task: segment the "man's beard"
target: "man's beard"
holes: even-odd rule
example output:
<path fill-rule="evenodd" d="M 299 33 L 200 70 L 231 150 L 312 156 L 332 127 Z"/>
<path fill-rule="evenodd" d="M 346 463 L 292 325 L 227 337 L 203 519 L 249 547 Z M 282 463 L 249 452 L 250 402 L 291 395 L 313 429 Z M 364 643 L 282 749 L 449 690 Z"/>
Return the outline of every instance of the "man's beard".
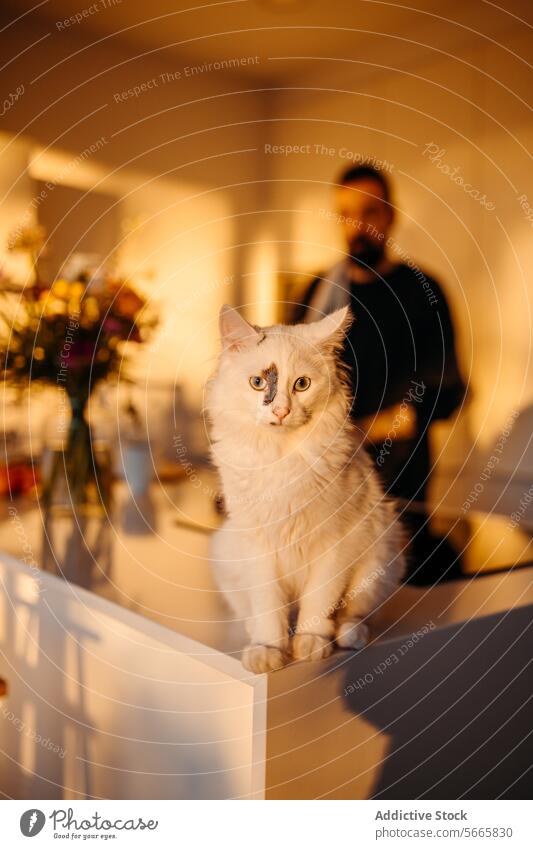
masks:
<path fill-rule="evenodd" d="M 366 269 L 375 269 L 383 258 L 385 253 L 385 246 L 382 241 L 378 243 L 368 240 L 362 236 L 357 236 L 349 243 L 348 259 L 354 264 Z"/>

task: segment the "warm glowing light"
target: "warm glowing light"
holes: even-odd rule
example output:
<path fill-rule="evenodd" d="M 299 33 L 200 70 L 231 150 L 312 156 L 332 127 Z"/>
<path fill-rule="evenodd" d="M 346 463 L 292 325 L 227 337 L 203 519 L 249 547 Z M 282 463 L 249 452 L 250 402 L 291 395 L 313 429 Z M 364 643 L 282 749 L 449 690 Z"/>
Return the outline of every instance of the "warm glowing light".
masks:
<path fill-rule="evenodd" d="M 251 271 L 245 275 L 245 290 L 244 299 L 248 319 L 260 325 L 268 325 L 274 323 L 278 320 L 277 291 L 277 247 L 272 235 L 267 229 L 259 231 L 257 240 L 252 249 L 250 260 Z"/>

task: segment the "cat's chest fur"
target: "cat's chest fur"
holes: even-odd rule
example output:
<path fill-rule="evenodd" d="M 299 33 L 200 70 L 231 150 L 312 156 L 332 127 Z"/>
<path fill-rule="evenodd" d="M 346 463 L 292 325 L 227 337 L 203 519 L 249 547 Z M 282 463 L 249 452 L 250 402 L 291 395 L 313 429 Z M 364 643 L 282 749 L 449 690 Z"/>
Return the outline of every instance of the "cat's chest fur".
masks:
<path fill-rule="evenodd" d="M 256 529 L 257 533 L 275 535 L 280 545 L 290 545 L 303 538 L 313 535 L 320 522 L 336 514 L 335 502 L 342 499 L 343 480 L 348 472 L 349 463 L 343 453 L 333 445 L 318 445 L 315 440 L 291 440 L 290 435 L 278 434 L 275 440 L 263 440 L 240 443 L 226 439 L 216 444 L 213 453 L 222 478 L 227 511 L 240 527 Z"/>

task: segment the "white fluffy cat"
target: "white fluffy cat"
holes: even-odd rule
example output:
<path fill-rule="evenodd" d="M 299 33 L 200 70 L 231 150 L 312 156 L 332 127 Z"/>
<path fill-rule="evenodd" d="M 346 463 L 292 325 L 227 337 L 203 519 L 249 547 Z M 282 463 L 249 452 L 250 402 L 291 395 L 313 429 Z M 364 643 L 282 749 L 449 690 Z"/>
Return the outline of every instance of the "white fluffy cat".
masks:
<path fill-rule="evenodd" d="M 250 641 L 241 658 L 245 667 L 257 674 L 281 668 L 291 655 L 298 660 L 323 658 L 330 654 L 335 643 L 344 648 L 361 648 L 368 640 L 367 618 L 396 588 L 404 571 L 403 536 L 392 502 L 384 496 L 376 473 L 348 416 L 350 395 L 338 354 L 350 316 L 347 307 L 309 325 L 252 327 L 231 307 L 223 306 L 220 317 L 222 349 L 216 372 L 207 385 L 207 409 L 212 425 L 212 455 L 221 475 L 228 518 L 212 538 L 210 555 L 217 583 L 237 617 L 245 620 Z"/>

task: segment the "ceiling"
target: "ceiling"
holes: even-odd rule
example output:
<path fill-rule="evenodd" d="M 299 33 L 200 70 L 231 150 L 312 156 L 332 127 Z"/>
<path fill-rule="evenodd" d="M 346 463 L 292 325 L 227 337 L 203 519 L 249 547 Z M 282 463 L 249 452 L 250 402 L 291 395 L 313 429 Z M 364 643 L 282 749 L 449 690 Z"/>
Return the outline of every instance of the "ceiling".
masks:
<path fill-rule="evenodd" d="M 433 50 L 459 50 L 463 44 L 476 40 L 481 43 L 488 38 L 503 38 L 507 28 L 517 24 L 516 18 L 531 18 L 530 0 L 506 0 L 504 10 L 488 0 L 406 0 L 405 4 L 391 0 L 255 0 L 153 0 L 150 4 L 143 0 L 44 0 L 25 16 L 25 22 L 39 21 L 56 30 L 60 27 L 78 37 L 91 40 L 105 39 L 107 43 L 119 42 L 137 53 L 148 51 L 157 53 L 162 60 L 178 67 L 249 57 L 233 72 L 244 78 L 282 83 L 312 74 L 315 82 L 325 65 L 315 57 L 326 57 L 330 59 L 355 58 L 370 70 L 375 63 L 404 66 Z M 28 0 L 7 0 L 14 15 L 28 12 Z M 85 9 L 89 10 L 81 21 L 66 25 L 62 22 Z"/>

